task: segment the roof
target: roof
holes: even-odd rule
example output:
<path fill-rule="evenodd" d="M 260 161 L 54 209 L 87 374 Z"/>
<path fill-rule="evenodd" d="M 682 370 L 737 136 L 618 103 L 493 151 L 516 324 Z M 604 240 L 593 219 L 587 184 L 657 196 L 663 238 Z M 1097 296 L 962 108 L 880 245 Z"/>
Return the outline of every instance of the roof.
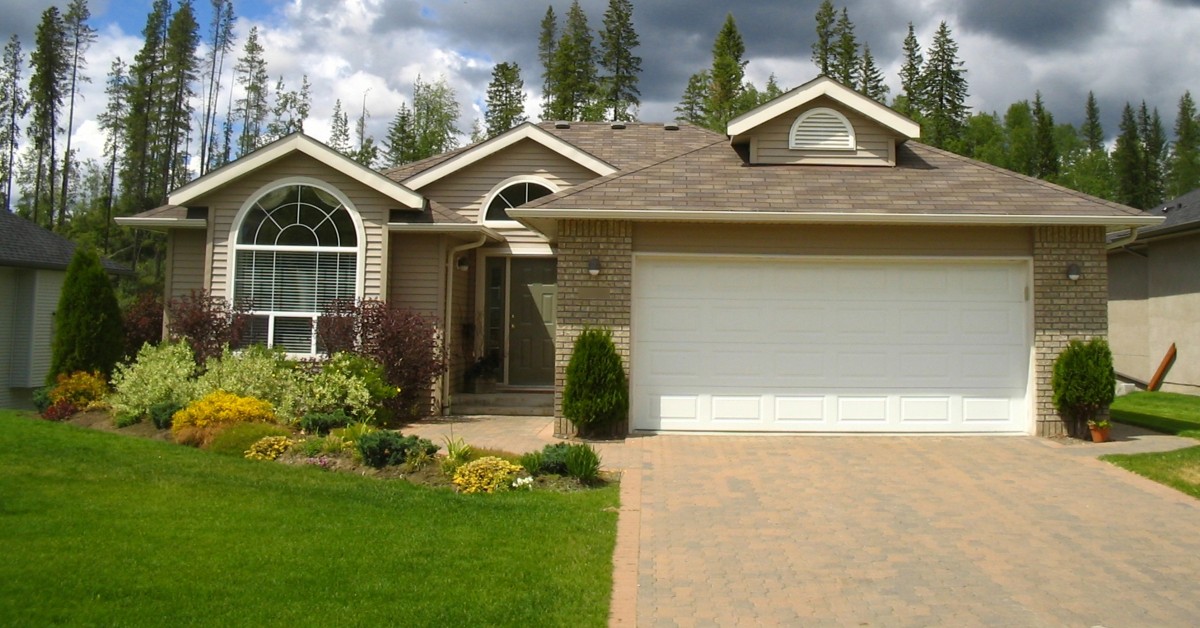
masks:
<path fill-rule="evenodd" d="M 77 247 L 75 243 L 9 211 L 0 211 L 0 266 L 37 268 L 41 269 L 64 270 L 68 267 Z M 105 258 L 101 258 L 101 262 L 106 271 L 115 274 L 130 274 L 130 269 Z"/>
<path fill-rule="evenodd" d="M 765 165 L 750 165 L 724 140 L 646 167 L 600 178 L 537 200 L 509 214 L 543 232 L 552 228 L 554 218 L 580 217 L 669 220 L 792 222 L 842 222 L 972 224 L 1089 224 L 1121 226 L 1151 224 L 1155 219 L 1137 210 L 912 141 L 898 146 L 896 167 Z"/>
<path fill-rule="evenodd" d="M 892 109 L 826 76 L 818 77 L 731 120 L 727 127 L 729 135 L 734 137 L 743 135 L 758 126 L 804 105 L 822 96 L 826 96 L 886 128 L 902 138 L 915 139 L 920 138 L 920 128 L 917 123 Z"/>
<path fill-rule="evenodd" d="M 208 221 L 204 218 L 189 217 L 189 212 L 187 207 L 176 205 L 164 205 L 159 207 L 142 212 L 133 216 L 126 216 L 116 217 L 115 221 L 121 225 L 147 229 L 158 230 L 166 228 L 205 228 Z"/>
<path fill-rule="evenodd" d="M 1164 221 L 1158 225 L 1139 229 L 1139 239 L 1164 236 L 1200 229 L 1200 187 L 1183 195 L 1168 201 L 1148 211 L 1149 215 L 1165 217 Z"/>

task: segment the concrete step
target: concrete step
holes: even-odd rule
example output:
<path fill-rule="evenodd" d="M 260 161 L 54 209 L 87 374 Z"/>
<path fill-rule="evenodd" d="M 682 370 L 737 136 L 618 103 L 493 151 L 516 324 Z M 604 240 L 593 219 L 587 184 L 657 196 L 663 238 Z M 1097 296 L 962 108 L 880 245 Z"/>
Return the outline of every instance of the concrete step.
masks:
<path fill-rule="evenodd" d="M 500 392 L 481 394 L 460 393 L 452 395 L 449 411 L 451 415 L 491 415 L 514 416 L 553 416 L 554 395 L 552 391 L 519 392 Z"/>

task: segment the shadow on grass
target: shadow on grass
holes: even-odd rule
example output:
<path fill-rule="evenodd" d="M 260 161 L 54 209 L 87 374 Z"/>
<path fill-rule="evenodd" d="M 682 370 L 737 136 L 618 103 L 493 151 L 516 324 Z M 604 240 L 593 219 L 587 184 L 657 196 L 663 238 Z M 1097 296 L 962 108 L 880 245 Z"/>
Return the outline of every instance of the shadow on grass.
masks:
<path fill-rule="evenodd" d="M 1195 422 L 1179 420 L 1155 415 L 1123 410 L 1111 409 L 1111 419 L 1119 422 L 1138 426 L 1169 434 L 1196 438 L 1200 438 L 1200 427 Z"/>

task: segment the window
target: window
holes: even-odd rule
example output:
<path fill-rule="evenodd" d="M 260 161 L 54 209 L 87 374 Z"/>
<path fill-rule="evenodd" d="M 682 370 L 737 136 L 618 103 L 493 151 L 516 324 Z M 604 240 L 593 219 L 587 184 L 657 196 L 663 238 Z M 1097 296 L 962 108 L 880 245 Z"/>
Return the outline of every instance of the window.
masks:
<path fill-rule="evenodd" d="M 801 114 L 792 126 L 789 138 L 789 148 L 795 150 L 856 150 L 856 141 L 854 128 L 842 114 L 829 108 L 816 108 Z"/>
<path fill-rule="evenodd" d="M 508 209 L 520 206 L 537 199 L 552 194 L 555 190 L 542 182 L 524 179 L 526 180 L 507 181 L 498 186 L 499 191 L 492 194 L 485 208 L 484 218 L 485 222 L 513 222 L 512 218 L 506 213 Z"/>
<path fill-rule="evenodd" d="M 233 296 L 235 303 L 250 310 L 251 323 L 242 343 L 284 347 L 289 353 L 315 354 L 318 350 L 314 322 L 327 304 L 334 299 L 354 299 L 358 293 L 359 237 L 353 214 L 335 195 L 312 185 L 298 184 L 279 187 L 263 194 L 244 211 L 237 229 Z"/>

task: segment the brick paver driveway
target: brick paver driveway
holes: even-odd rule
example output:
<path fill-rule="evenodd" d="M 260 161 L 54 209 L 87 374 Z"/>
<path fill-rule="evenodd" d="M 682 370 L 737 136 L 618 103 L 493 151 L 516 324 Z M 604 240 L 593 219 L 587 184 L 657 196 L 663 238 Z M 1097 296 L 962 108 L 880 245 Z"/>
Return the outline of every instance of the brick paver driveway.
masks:
<path fill-rule="evenodd" d="M 642 454 L 638 544 L 637 619 L 640 626 L 734 625 L 967 626 L 1192 626 L 1200 623 L 1200 506 L 1197 501 L 1064 447 L 1024 437 L 774 437 L 660 436 L 634 439 Z"/>

